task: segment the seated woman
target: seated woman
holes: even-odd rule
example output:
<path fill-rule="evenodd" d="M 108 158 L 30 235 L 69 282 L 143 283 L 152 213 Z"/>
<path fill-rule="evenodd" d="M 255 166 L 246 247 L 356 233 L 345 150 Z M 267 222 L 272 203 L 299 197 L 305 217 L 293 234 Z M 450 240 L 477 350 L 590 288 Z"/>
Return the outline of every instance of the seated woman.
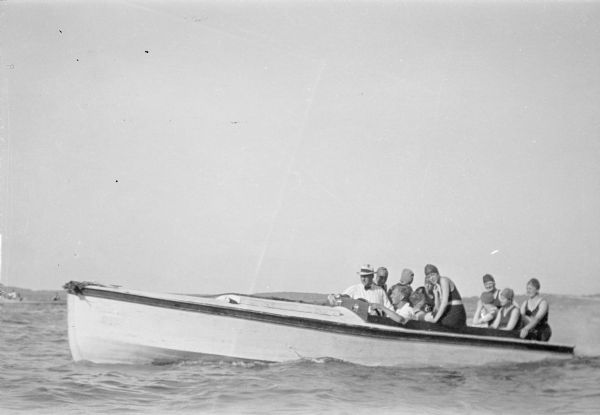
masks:
<path fill-rule="evenodd" d="M 535 340 L 547 342 L 552 335 L 552 331 L 548 323 L 549 311 L 549 306 L 546 300 L 539 295 L 540 285 L 539 280 L 532 278 L 527 284 L 526 290 L 529 298 L 521 306 L 521 315 L 525 325 L 521 330 L 520 337 Z"/>
<path fill-rule="evenodd" d="M 516 330 L 520 329 L 521 323 L 521 316 L 519 308 L 513 303 L 514 295 L 513 289 L 508 288 L 504 288 L 500 294 L 499 299 L 501 307 L 495 319 L 491 325 L 492 328 L 497 329 L 510 331 L 511 330 Z"/>
<path fill-rule="evenodd" d="M 491 323 L 493 323 L 496 318 L 498 313 L 498 309 L 495 304 L 494 293 L 485 291 L 481 294 L 480 299 L 481 307 L 479 307 L 479 313 L 475 314 L 473 320 L 473 326 L 478 327 L 489 327 Z"/>
<path fill-rule="evenodd" d="M 440 276 L 438 269 L 433 265 L 429 264 L 425 266 L 425 274 L 430 283 L 434 285 L 434 293 L 436 293 L 436 304 L 434 316 L 425 320 L 448 327 L 457 328 L 466 326 L 466 312 L 459 292 L 452 280 L 447 277 Z"/>
<path fill-rule="evenodd" d="M 493 276 L 489 274 L 485 274 L 482 278 L 483 280 L 484 290 L 482 294 L 486 292 L 491 292 L 494 297 L 494 304 L 496 308 L 500 308 L 499 296 L 500 292 L 496 287 L 495 280 Z M 473 325 L 479 325 L 480 323 L 475 322 L 478 321 L 478 317 L 482 311 L 483 305 L 480 298 L 477 303 L 476 309 L 473 318 Z"/>

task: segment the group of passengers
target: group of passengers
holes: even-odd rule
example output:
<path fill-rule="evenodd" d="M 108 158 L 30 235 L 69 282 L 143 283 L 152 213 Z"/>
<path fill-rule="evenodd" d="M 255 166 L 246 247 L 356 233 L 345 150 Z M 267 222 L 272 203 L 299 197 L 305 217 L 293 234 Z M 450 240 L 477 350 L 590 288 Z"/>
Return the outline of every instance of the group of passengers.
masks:
<path fill-rule="evenodd" d="M 424 285 L 413 290 L 414 272 L 409 269 L 403 269 L 399 282 L 387 289 L 388 270 L 383 266 L 376 270 L 369 264 L 362 266 L 359 274 L 361 283 L 349 287 L 341 295 L 356 299 L 362 299 L 369 302 L 374 313 L 387 317 L 403 325 L 410 320 L 419 320 L 454 328 L 461 328 L 467 325 L 466 311 L 460 294 L 454 282 L 449 277 L 441 276 L 437 266 L 426 264 L 424 271 L 425 276 Z M 521 338 L 543 341 L 548 341 L 551 335 L 551 330 L 548 324 L 548 302 L 539 295 L 540 282 L 534 277 L 527 284 L 527 300 L 519 307 L 514 300 L 514 291 L 509 288 L 498 290 L 493 276 L 487 274 L 483 276 L 484 291 L 479 298 L 472 325 L 478 327 L 484 327 L 502 330 L 519 330 Z M 330 302 L 334 304 L 339 295 L 329 297 Z"/>
<path fill-rule="evenodd" d="M 540 296 L 539 291 L 541 286 L 539 280 L 535 278 L 530 279 L 526 285 L 527 299 L 519 306 L 514 300 L 514 291 L 510 288 L 506 288 L 501 291 L 497 289 L 494 277 L 490 273 L 483 276 L 484 291 L 479 298 L 473 320 L 473 326 L 488 327 L 503 330 L 520 330 L 521 337 L 542 341 L 549 341 L 552 332 L 548 322 L 549 309 L 548 302 Z"/>

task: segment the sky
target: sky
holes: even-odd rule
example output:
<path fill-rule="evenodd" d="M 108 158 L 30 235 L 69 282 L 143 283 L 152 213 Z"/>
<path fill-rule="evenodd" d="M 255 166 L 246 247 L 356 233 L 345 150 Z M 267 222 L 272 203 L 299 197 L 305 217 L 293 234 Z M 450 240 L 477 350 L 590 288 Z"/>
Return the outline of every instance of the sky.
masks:
<path fill-rule="evenodd" d="M 575 295 L 600 293 L 600 24 L 600 2 L 420 2 L 198 1 L 48 2 L 7 0 L 0 3 L 1 112 L 0 139 L 2 274 L 3 284 L 35 289 L 56 289 L 69 280 L 95 281 L 149 291 L 199 293 L 290 291 L 336 293 L 359 281 L 357 273 L 363 263 L 388 267 L 390 284 L 399 280 L 403 267 L 415 270 L 415 285 L 422 285 L 424 264 L 432 263 L 455 282 L 463 296 L 482 292 L 482 274 L 494 274 L 498 286 L 524 293 L 528 278 L 539 278 L 543 292 Z"/>

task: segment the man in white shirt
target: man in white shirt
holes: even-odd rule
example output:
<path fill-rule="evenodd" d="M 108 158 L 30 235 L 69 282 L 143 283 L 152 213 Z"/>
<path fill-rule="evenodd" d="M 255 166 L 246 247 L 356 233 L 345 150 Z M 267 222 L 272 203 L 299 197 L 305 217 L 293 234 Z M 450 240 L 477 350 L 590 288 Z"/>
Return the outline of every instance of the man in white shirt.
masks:
<path fill-rule="evenodd" d="M 360 277 L 361 283 L 352 286 L 346 289 L 342 294 L 350 297 L 354 299 L 359 299 L 361 298 L 371 303 L 380 304 L 387 308 L 393 309 L 393 307 L 387 296 L 386 292 L 380 287 L 374 284 L 373 285 L 374 274 L 374 270 L 372 266 L 368 264 L 362 266 L 360 272 L 358 273 Z"/>

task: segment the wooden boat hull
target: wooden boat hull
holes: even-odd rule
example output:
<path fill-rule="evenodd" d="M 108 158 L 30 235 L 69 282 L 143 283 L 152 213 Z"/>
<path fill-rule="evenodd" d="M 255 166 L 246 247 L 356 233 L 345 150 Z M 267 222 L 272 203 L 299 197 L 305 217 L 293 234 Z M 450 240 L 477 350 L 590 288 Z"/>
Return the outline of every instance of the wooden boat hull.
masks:
<path fill-rule="evenodd" d="M 513 339 L 408 329 L 404 327 L 369 323 L 347 308 L 281 301 L 236 295 L 225 295 L 218 297 L 199 297 L 139 292 L 119 288 L 88 285 L 79 289 L 71 290 L 68 295 L 68 320 L 69 342 L 74 361 L 84 360 L 99 363 L 155 363 L 203 358 L 213 356 L 274 362 L 328 357 L 369 366 L 477 365 L 498 362 L 526 362 L 549 358 L 568 358 L 573 356 L 573 347 Z"/>

